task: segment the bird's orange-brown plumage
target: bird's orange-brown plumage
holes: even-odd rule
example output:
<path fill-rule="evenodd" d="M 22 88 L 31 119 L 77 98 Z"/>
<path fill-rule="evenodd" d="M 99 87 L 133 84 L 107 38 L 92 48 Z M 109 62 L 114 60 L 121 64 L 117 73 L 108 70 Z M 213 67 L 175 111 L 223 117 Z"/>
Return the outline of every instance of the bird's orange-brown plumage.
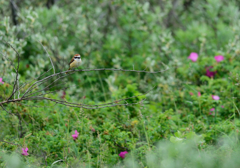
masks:
<path fill-rule="evenodd" d="M 72 58 L 70 62 L 69 63 L 69 69 L 67 70 L 70 70 L 75 67 L 79 66 L 81 62 L 81 58 L 80 54 L 75 54 Z M 80 57 L 80 60 L 79 58 L 77 59 L 74 58 L 76 57 Z M 79 60 L 78 61 L 78 59 L 79 59 Z M 66 72 L 66 74 L 67 74 L 67 73 Z"/>
<path fill-rule="evenodd" d="M 80 54 L 75 54 L 72 58 L 69 64 L 70 65 L 74 60 L 75 55 L 76 56 L 80 56 Z"/>

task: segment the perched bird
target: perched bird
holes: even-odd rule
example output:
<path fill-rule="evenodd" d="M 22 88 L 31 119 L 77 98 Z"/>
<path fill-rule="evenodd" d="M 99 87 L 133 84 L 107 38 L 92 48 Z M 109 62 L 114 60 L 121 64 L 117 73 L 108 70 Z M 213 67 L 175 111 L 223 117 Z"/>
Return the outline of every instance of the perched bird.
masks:
<path fill-rule="evenodd" d="M 69 69 L 67 70 L 70 70 L 79 66 L 80 66 L 81 62 L 81 58 L 80 54 L 75 54 L 71 60 L 69 64 Z"/>

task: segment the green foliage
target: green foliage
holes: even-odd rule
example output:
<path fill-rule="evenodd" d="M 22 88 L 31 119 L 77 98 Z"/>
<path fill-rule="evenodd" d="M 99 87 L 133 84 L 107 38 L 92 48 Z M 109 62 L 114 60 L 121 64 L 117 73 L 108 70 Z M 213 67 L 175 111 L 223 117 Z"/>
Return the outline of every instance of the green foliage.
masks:
<path fill-rule="evenodd" d="M 14 17 L 11 5 L 6 0 L 0 0 L 0 61 L 0 77 L 5 84 L 0 83 L 0 103 L 4 101 L 11 95 L 16 75 L 17 55 L 13 48 L 20 54 L 19 75 L 19 86 L 29 81 L 13 98 L 23 95 L 28 87 L 35 82 L 30 80 L 43 74 L 40 79 L 54 72 L 47 52 L 51 56 L 56 72 L 68 70 L 68 64 L 73 55 L 77 53 L 81 54 L 83 62 L 80 69 L 112 68 L 156 71 L 170 69 L 162 73 L 154 74 L 114 71 L 102 71 L 78 72 L 61 79 L 52 84 L 57 77 L 47 82 L 36 85 L 30 93 L 36 96 L 36 92 L 43 94 L 48 98 L 64 101 L 96 105 L 113 102 L 127 104 L 138 103 L 130 106 L 116 106 L 93 110 L 66 106 L 43 100 L 29 100 L 4 104 L 0 109 L 0 167 L 77 167 L 239 167 L 238 155 L 239 145 L 238 134 L 240 125 L 239 98 L 239 85 L 240 23 L 239 2 L 224 0 L 189 1 L 185 0 L 174 1 L 134 0 L 112 1 L 104 0 L 70 1 L 66 0 L 56 1 L 54 5 L 46 7 L 46 1 L 14 1 L 17 8 L 17 24 L 14 26 Z M 193 62 L 187 58 L 191 52 L 196 52 L 199 56 L 197 61 Z M 218 55 L 223 55 L 225 60 L 218 62 L 213 58 Z M 125 159 L 119 157 L 119 152 L 128 151 Z M 28 156 L 21 155 L 22 149 L 28 147 Z M 207 70 L 217 73 L 211 78 L 206 75 Z M 234 136 L 226 140 L 218 140 L 223 136 L 227 137 L 231 132 Z M 72 136 L 76 130 L 80 133 L 74 141 Z M 220 101 L 213 100 L 211 95 L 219 95 Z M 40 90 L 49 85 L 51 85 L 50 90 Z M 133 97 L 121 102 L 115 100 Z"/>

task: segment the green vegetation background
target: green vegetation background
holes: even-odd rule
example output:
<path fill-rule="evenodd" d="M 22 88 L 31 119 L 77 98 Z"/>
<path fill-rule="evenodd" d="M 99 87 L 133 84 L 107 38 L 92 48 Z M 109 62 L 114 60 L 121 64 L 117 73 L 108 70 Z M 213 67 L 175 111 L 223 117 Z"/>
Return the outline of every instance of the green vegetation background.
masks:
<path fill-rule="evenodd" d="M 48 57 L 40 42 L 44 46 L 52 58 L 56 72 L 65 71 L 72 56 L 77 53 L 81 54 L 83 62 L 81 69 L 96 68 L 115 68 L 154 71 L 163 70 L 167 68 L 160 63 L 163 63 L 170 68 L 167 72 L 156 74 L 105 71 L 97 72 L 77 72 L 61 80 L 49 90 L 41 92 L 45 97 L 95 105 L 150 92 L 146 95 L 127 100 L 127 103 L 134 103 L 146 98 L 142 104 L 131 106 L 119 106 L 93 110 L 69 107 L 46 101 L 26 101 L 4 105 L 7 110 L 15 115 L 11 115 L 1 108 L 0 113 L 0 151 L 1 167 L 104 167 L 228 167 L 240 167 L 237 159 L 239 144 L 238 135 L 240 123 L 239 116 L 239 94 L 240 14 L 240 2 L 236 0 L 159 0 L 113 0 L 81 0 L 77 1 L 63 0 L 37 0 L 33 2 L 29 0 L 0 0 L 0 77 L 5 83 L 0 85 L 0 103 L 10 95 L 16 75 L 13 66 L 17 66 L 17 57 L 12 48 L 5 44 L 2 40 L 9 42 L 21 55 L 19 68 L 20 84 L 27 82 L 45 72 L 52 67 Z M 206 76 L 206 67 L 210 67 L 218 73 L 212 78 Z M 187 58 L 192 51 L 199 54 L 198 60 L 194 62 Z M 213 57 L 217 55 L 224 55 L 224 61 L 217 63 Z M 21 156 L 22 148 L 28 147 L 29 156 Z M 75 142 L 72 137 L 76 129 L 80 133 Z M 123 151 L 129 151 L 123 160 L 118 154 Z M 218 95 L 221 99 L 217 101 L 212 100 L 212 95 Z M 49 83 L 37 87 L 35 91 L 40 90 Z M 229 140 L 218 141 L 223 136 Z M 53 74 L 52 70 L 45 75 Z M 168 139 L 171 142 L 161 142 Z M 216 111 L 209 111 L 214 107 Z M 201 96 L 196 96 L 199 91 Z"/>

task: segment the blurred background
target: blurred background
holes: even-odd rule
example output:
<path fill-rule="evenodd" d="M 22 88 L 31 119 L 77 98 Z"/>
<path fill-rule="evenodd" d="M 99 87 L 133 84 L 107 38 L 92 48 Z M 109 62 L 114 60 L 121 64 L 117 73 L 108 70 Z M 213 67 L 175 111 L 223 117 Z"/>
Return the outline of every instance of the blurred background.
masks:
<path fill-rule="evenodd" d="M 8 0 L 0 0 L 0 39 L 9 42 L 20 54 L 19 80 L 22 84 L 46 72 L 42 78 L 53 73 L 53 70 L 47 72 L 52 66 L 46 52 L 51 56 L 56 72 L 68 70 L 71 58 L 77 53 L 81 54 L 83 62 L 79 69 L 113 68 L 155 71 L 170 69 L 162 73 L 155 74 L 105 71 L 77 72 L 62 79 L 49 90 L 41 91 L 46 97 L 73 102 L 89 104 L 94 104 L 108 103 L 116 100 L 150 92 L 144 96 L 128 99 L 126 103 L 135 103 L 146 98 L 145 104 L 123 107 L 118 107 L 90 110 L 68 107 L 44 101 L 30 101 L 17 104 L 8 104 L 5 108 L 17 115 L 13 117 L 1 109 L 0 129 L 4 131 L 0 135 L 0 139 L 20 144 L 15 146 L 4 143 L 0 146 L 3 151 L 21 153 L 21 147 L 28 147 L 32 157 L 30 162 L 39 165 L 49 165 L 58 159 L 63 159 L 65 164 L 76 163 L 81 158 L 81 163 L 92 162 L 93 166 L 113 165 L 121 162 L 118 155 L 120 151 L 126 150 L 135 152 L 137 158 L 142 165 L 146 165 L 144 154 L 160 140 L 172 137 L 186 138 L 189 132 L 203 136 L 203 146 L 209 144 L 215 144 L 218 136 L 238 130 L 239 123 L 239 91 L 238 84 L 240 44 L 239 40 L 240 30 L 240 1 L 236 0 L 107 0 Z M 13 49 L 3 42 L 0 42 L 0 76 L 4 82 L 0 87 L 0 101 L 5 100 L 10 93 L 13 86 L 16 74 L 12 66 L 17 66 L 17 56 Z M 71 133 L 75 130 L 81 130 L 78 141 L 72 141 Z M 199 54 L 198 62 L 192 62 L 188 57 L 193 51 Z M 224 61 L 218 64 L 214 58 L 217 55 L 224 55 Z M 212 100 L 212 94 L 220 96 L 220 101 L 216 104 Z M 38 86 L 35 91 L 40 90 L 52 82 L 51 81 Z M 216 73 L 211 77 L 206 75 L 207 68 Z M 214 106 L 216 110 L 214 116 L 210 111 Z M 197 97 L 197 92 L 201 92 L 201 97 Z"/>

